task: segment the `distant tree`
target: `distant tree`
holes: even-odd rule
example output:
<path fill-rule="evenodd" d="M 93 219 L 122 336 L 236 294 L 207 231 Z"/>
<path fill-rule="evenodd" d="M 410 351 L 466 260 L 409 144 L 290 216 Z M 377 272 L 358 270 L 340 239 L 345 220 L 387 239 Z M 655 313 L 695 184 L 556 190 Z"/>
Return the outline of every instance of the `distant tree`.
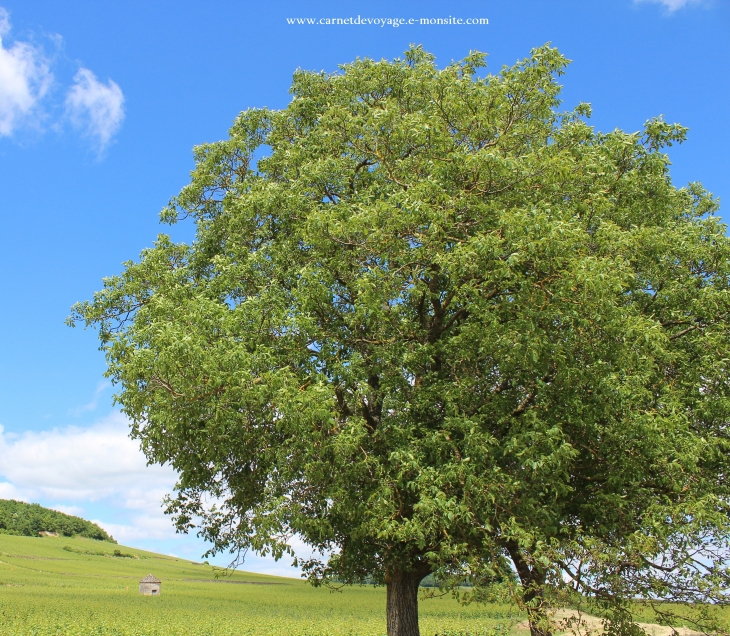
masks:
<path fill-rule="evenodd" d="M 478 77 L 485 56 L 476 53 L 439 71 L 420 47 L 395 62 L 358 60 L 333 74 L 296 72 L 287 109 L 243 111 L 225 141 L 198 146 L 192 180 L 161 214 L 165 222 L 194 217 L 198 235 L 192 245 L 176 244 L 163 235 L 89 301 L 75 305 L 70 321 L 97 326 L 120 402 L 149 461 L 172 464 L 181 477 L 167 509 L 183 532 L 196 527 L 219 550 L 284 554 L 295 534 L 324 556 L 300 563 L 313 582 L 373 580 L 387 585 L 387 628 L 389 636 L 416 636 L 418 583 L 431 572 L 445 585 L 469 578 L 474 596 L 498 579 L 528 611 L 533 636 L 551 632 L 545 608 L 578 595 L 604 605 L 613 631 L 634 632 L 628 599 L 725 602 L 729 571 L 722 561 L 728 537 L 730 243 L 718 218 L 716 201 L 696 183 L 677 190 L 671 183 L 664 147 L 685 139 L 685 128 L 656 119 L 638 133 L 597 133 L 585 123 L 589 106 L 559 114 L 558 81 L 568 61 L 547 45 L 497 76 Z"/>
<path fill-rule="evenodd" d="M 0 534 L 6 534 L 37 537 L 42 532 L 52 532 L 65 536 L 78 536 L 116 543 L 112 537 L 96 524 L 85 520 L 81 518 L 43 507 L 38 504 L 29 504 L 21 501 L 0 499 Z"/>

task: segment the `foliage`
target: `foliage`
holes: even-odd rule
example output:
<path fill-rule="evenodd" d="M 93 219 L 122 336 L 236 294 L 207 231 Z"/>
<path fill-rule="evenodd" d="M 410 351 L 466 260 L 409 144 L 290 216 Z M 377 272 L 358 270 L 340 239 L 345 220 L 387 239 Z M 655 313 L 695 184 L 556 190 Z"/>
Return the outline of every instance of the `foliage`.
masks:
<path fill-rule="evenodd" d="M 43 507 L 38 504 L 28 504 L 20 501 L 0 499 L 0 534 L 5 534 L 38 537 L 40 532 L 51 532 L 70 537 L 77 536 L 116 543 L 113 538 L 97 525 L 81 518 Z"/>
<path fill-rule="evenodd" d="M 115 548 L 112 552 L 106 551 L 84 549 L 67 545 L 63 547 L 65 551 L 94 556 L 114 557 L 123 558 L 138 558 L 134 554 L 122 552 L 121 550 Z"/>
<path fill-rule="evenodd" d="M 302 563 L 314 582 L 377 580 L 412 592 L 422 576 L 434 571 L 441 581 L 507 582 L 515 599 L 528 608 L 535 633 L 547 632 L 545 606 L 587 596 L 602 604 L 613 630 L 631 634 L 634 624 L 624 610 L 627 598 L 719 604 L 727 601 L 728 486 L 730 394 L 730 245 L 714 199 L 698 184 L 675 188 L 664 148 L 685 139 L 686 129 L 655 118 L 639 133 L 599 133 L 587 125 L 588 105 L 560 114 L 558 79 L 568 61 L 547 45 L 497 76 L 478 77 L 485 56 L 476 53 L 439 71 L 430 55 L 416 47 L 396 62 L 358 60 L 333 74 L 296 72 L 287 109 L 243 111 L 225 141 L 197 147 L 192 180 L 161 214 L 166 222 L 193 217 L 198 235 L 190 246 L 162 237 L 89 301 L 75 306 L 71 320 L 97 326 L 117 395 L 150 462 L 170 463 L 181 476 L 168 510 L 184 532 L 197 526 L 215 548 L 283 554 L 295 533 L 325 556 Z"/>
<path fill-rule="evenodd" d="M 303 581 L 236 571 L 216 583 L 210 566 L 126 547 L 120 549 L 135 555 L 136 559 L 105 559 L 82 553 L 99 548 L 95 541 L 80 539 L 50 538 L 41 540 L 0 535 L 0 636 L 281 636 L 383 636 L 385 629 L 382 614 L 383 588 L 357 587 L 336 593 L 323 589 L 314 589 Z M 449 598 L 423 601 L 420 624 L 424 633 L 483 634 L 500 625 L 508 627 L 516 620 L 523 618 L 506 606 L 464 607 Z M 150 572 L 162 581 L 162 594 L 158 597 L 146 597 L 138 594 L 138 582 Z M 62 548 L 67 545 L 74 550 L 70 553 Z"/>

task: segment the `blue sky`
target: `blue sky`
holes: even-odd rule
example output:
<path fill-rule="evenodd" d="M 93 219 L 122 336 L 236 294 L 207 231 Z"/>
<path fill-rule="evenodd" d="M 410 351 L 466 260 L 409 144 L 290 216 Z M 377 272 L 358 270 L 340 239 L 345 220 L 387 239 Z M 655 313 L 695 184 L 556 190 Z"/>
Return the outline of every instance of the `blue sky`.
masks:
<path fill-rule="evenodd" d="M 134 443 L 126 438 L 126 422 L 111 406 L 112 389 L 102 378 L 105 365 L 93 332 L 63 326 L 71 305 L 98 290 L 102 277 L 116 273 L 167 227 L 158 226 L 157 213 L 188 180 L 193 145 L 223 138 L 237 113 L 247 107 L 285 107 L 294 69 L 333 70 L 356 57 L 395 58 L 412 43 L 422 44 L 443 65 L 476 49 L 486 52 L 491 73 L 529 54 L 530 49 L 550 41 L 573 61 L 562 81 L 566 109 L 583 100 L 593 104 L 592 124 L 599 129 L 638 130 L 646 119 L 661 114 L 690 128 L 689 141 L 670 150 L 673 179 L 678 186 L 697 179 L 723 200 L 730 196 L 730 121 L 727 112 L 730 95 L 730 3 L 726 0 L 549 0 L 419 2 L 306 2 L 156 1 L 0 0 L 0 214 L 3 240 L 0 261 L 0 496 L 31 500 L 96 519 L 127 544 L 198 559 L 204 548 L 199 539 L 175 536 L 158 503 L 175 479 L 168 469 L 146 467 Z M 488 18 L 488 26 L 289 25 L 286 18 L 358 18 Z M 296 575 L 287 565 L 250 556 L 245 569 Z M 192 228 L 183 224 L 172 229 L 174 238 L 189 240 Z"/>

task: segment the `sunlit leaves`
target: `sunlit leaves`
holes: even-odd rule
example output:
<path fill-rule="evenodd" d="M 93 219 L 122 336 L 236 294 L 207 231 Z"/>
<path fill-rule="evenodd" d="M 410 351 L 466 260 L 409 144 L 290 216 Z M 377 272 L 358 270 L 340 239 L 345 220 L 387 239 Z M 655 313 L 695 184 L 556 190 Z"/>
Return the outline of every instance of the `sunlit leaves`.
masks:
<path fill-rule="evenodd" d="M 584 562 L 584 578 L 571 578 L 578 592 L 618 602 L 636 593 L 670 598 L 692 578 L 688 547 L 709 527 L 717 559 L 726 545 L 728 484 L 730 245 L 716 216 L 717 202 L 698 185 L 674 188 L 663 148 L 685 138 L 686 129 L 653 118 L 641 133 L 597 132 L 587 125 L 588 105 L 561 114 L 557 81 L 568 61 L 547 45 L 499 75 L 479 75 L 483 57 L 476 53 L 439 71 L 430 55 L 415 47 L 397 62 L 357 60 L 334 74 L 296 72 L 287 109 L 246 111 L 237 119 L 227 140 L 198 148 L 191 182 L 162 214 L 167 221 L 191 215 L 198 225 L 192 246 L 174 246 L 164 237 L 89 302 L 75 307 L 75 318 L 100 327 L 110 375 L 120 386 L 119 398 L 151 461 L 172 463 L 182 476 L 170 508 L 184 530 L 196 522 L 218 551 L 230 547 L 282 554 L 295 533 L 325 555 L 306 564 L 314 580 L 383 580 L 390 568 L 437 570 L 444 580 L 513 581 L 510 560 L 521 581 L 514 598 L 535 605 L 548 589 L 565 589 L 567 567 Z M 712 565 L 692 579 L 715 581 L 697 599 L 724 599 L 726 575 Z M 675 554 L 671 570 L 653 569 L 639 558 L 645 552 Z M 620 580 L 609 573 L 627 554 L 633 570 Z"/>

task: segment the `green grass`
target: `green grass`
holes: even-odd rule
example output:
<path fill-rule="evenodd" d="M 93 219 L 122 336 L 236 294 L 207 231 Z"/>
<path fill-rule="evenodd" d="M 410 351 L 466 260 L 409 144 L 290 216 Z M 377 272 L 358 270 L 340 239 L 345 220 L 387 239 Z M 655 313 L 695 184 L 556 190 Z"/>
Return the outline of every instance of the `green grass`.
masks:
<path fill-rule="evenodd" d="M 339 592 L 314 588 L 302 581 L 237 571 L 220 582 L 203 582 L 216 578 L 212 567 L 104 542 L 78 538 L 35 538 L 0 535 L 0 636 L 171 636 L 175 635 L 204 636 L 282 635 L 287 636 L 382 636 L 385 632 L 385 592 L 383 588 L 362 587 L 346 588 Z M 504 631 L 519 617 L 506 606 L 463 606 L 449 597 L 422 600 L 420 604 L 421 635 L 445 634 L 479 634 L 503 624 Z M 162 594 L 158 597 L 145 597 L 138 593 L 138 580 L 151 573 L 162 581 Z M 123 556 L 111 556 L 118 549 Z"/>

